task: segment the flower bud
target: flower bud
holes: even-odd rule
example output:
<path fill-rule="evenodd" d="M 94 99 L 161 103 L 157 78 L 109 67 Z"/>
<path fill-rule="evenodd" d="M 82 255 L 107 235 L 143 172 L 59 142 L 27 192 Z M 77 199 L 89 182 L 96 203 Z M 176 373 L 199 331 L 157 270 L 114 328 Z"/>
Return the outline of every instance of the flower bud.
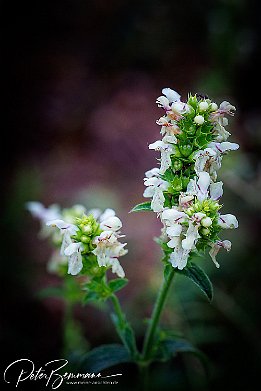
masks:
<path fill-rule="evenodd" d="M 211 102 L 211 106 L 209 107 L 211 107 L 211 111 L 216 111 L 218 109 L 218 105 L 217 104 L 213 102 L 212 104 Z"/>
<path fill-rule="evenodd" d="M 206 111 L 208 109 L 209 105 L 206 101 L 202 101 L 204 102 L 200 102 L 199 105 L 199 110 L 202 111 Z"/>
<path fill-rule="evenodd" d="M 91 224 L 87 224 L 85 225 L 83 224 L 81 228 L 83 232 L 87 234 L 91 234 L 93 230 L 93 228 Z"/>
<path fill-rule="evenodd" d="M 199 125 L 202 125 L 204 122 L 205 121 L 203 116 L 202 115 L 198 115 L 194 118 L 194 122 Z"/>
<path fill-rule="evenodd" d="M 183 164 L 180 160 L 175 160 L 173 163 L 173 169 L 176 171 L 178 171 L 182 168 Z"/>
<path fill-rule="evenodd" d="M 186 157 L 190 156 L 193 150 L 193 146 L 189 144 L 185 144 L 187 145 L 181 145 L 179 148 L 180 151 L 182 155 Z"/>
<path fill-rule="evenodd" d="M 83 235 L 81 237 L 81 242 L 86 243 L 90 242 L 91 238 L 89 236 Z"/>
<path fill-rule="evenodd" d="M 202 235 L 207 236 L 210 232 L 211 231 L 207 228 L 203 228 L 201 231 Z"/>
<path fill-rule="evenodd" d="M 201 224 L 203 227 L 207 227 L 206 228 L 211 226 L 212 224 L 212 219 L 210 217 L 206 217 L 201 220 Z"/>

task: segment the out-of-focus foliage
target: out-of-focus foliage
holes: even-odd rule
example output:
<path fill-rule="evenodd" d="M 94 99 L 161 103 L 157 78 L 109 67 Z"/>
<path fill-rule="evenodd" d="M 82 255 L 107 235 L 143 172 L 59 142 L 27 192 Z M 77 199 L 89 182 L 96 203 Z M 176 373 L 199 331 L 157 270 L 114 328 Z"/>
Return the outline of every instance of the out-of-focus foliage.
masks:
<path fill-rule="evenodd" d="M 152 237 L 159 235 L 160 224 L 150 212 L 128 214 L 131 207 L 142 200 L 144 172 L 154 164 L 154 156 L 147 149 L 147 145 L 158 137 L 158 128 L 154 121 L 160 116 L 154 102 L 163 87 L 169 86 L 182 93 L 186 91 L 206 93 L 215 101 L 228 100 L 239 109 L 230 126 L 231 140 L 240 143 L 241 150 L 225 161 L 220 176 L 225 183 L 224 206 L 239 218 L 239 229 L 228 234 L 234 246 L 229 254 L 222 253 L 219 270 L 203 259 L 198 263 L 210 275 L 214 288 L 214 299 L 210 305 L 189 280 L 177 275 L 163 319 L 166 327 L 181 330 L 183 335 L 207 354 L 211 363 L 209 380 L 205 378 L 202 368 L 196 358 L 176 356 L 168 367 L 156 363 L 151 380 L 151 390 L 168 390 L 169 383 L 177 390 L 255 389 L 253 385 L 258 376 L 261 355 L 259 307 L 260 267 L 260 152 L 260 125 L 258 81 L 260 52 L 258 46 L 260 38 L 260 23 L 255 0 L 181 1 L 102 1 L 67 0 L 63 1 L 14 2 L 2 1 L 2 8 L 6 23 L 5 36 L 7 45 L 3 56 L 7 67 L 4 77 L 7 86 L 4 98 L 8 107 L 5 114 L 7 124 L 3 136 L 5 158 L 1 167 L 4 184 L 4 198 L 2 206 L 2 271 L 4 278 L 2 298 L 3 342 L 6 364 L 20 357 L 29 357 L 42 363 L 60 356 L 62 351 L 62 326 L 63 306 L 59 299 L 38 299 L 37 292 L 42 288 L 57 284 L 57 278 L 46 273 L 46 263 L 51 249 L 37 238 L 38 227 L 24 209 L 24 203 L 35 198 L 47 205 L 58 201 L 65 207 L 75 203 L 84 203 L 86 207 L 116 208 L 123 222 L 128 240 L 129 253 L 125 261 L 126 274 L 130 282 L 121 294 L 121 299 L 138 333 L 142 335 L 145 330 L 139 319 L 149 316 L 162 274 L 158 260 L 161 255 Z M 90 306 L 83 309 L 80 305 L 75 308 L 75 317 L 81 324 L 91 347 L 107 342 L 119 342 L 109 322 L 109 316 Z M 126 367 L 134 381 L 138 379 L 132 367 Z"/>

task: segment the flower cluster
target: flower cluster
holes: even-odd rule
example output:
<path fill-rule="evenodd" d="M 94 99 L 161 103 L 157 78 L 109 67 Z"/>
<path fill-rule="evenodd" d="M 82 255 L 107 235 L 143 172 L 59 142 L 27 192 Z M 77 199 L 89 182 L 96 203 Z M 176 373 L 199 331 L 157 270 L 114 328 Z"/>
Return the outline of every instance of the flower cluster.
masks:
<path fill-rule="evenodd" d="M 37 218 L 41 221 L 42 229 L 41 233 L 47 236 L 51 236 L 53 243 L 60 247 L 60 256 L 55 252 L 52 258 L 50 269 L 55 270 L 62 264 L 68 263 L 68 274 L 76 275 L 83 271 L 92 276 L 99 273 L 99 268 L 103 267 L 105 270 L 112 267 L 112 272 L 123 278 L 125 274 L 123 269 L 119 262 L 118 258 L 126 254 L 127 250 L 125 249 L 126 243 L 122 243 L 117 240 L 125 235 L 120 235 L 120 230 L 122 226 L 121 220 L 115 215 L 115 211 L 111 209 L 106 209 L 103 213 L 98 209 L 93 209 L 88 211 L 81 205 L 76 205 L 69 209 L 65 209 L 61 210 L 59 206 L 55 205 L 45 208 L 40 202 L 29 202 L 27 205 L 28 210 Z M 52 227 L 59 228 L 51 231 Z"/>
<path fill-rule="evenodd" d="M 216 256 L 220 248 L 231 249 L 231 243 L 227 240 L 221 241 L 218 236 L 222 228 L 238 228 L 237 218 L 230 214 L 222 215 L 218 212 L 221 208 L 219 200 L 223 193 L 222 182 L 217 182 L 217 173 L 221 166 L 223 156 L 228 152 L 239 148 L 238 144 L 226 141 L 231 134 L 224 128 L 228 123 L 226 115 L 234 115 L 235 107 L 225 101 L 219 106 L 206 97 L 199 95 L 189 95 L 187 102 L 182 102 L 178 93 L 168 87 L 162 90 L 163 95 L 156 100 L 157 105 L 165 110 L 165 115 L 155 122 L 161 126 L 162 139 L 149 145 L 149 149 L 160 152 L 160 167 L 154 168 L 145 173 L 144 184 L 146 188 L 143 195 L 151 199 L 151 209 L 158 214 L 163 224 L 162 234 L 160 240 L 162 246 L 169 255 L 169 259 L 173 267 L 184 269 L 192 252 L 204 250 L 208 247 L 210 248 L 209 254 L 218 268 Z"/>

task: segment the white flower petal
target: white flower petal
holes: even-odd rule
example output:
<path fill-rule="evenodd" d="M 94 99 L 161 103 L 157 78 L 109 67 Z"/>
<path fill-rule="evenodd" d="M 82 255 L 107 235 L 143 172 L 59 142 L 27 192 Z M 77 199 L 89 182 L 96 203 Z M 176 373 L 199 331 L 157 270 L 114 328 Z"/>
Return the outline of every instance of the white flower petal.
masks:
<path fill-rule="evenodd" d="M 166 232 L 169 237 L 180 236 L 180 235 L 182 231 L 182 225 L 178 224 L 174 224 L 172 225 L 166 229 Z"/>
<path fill-rule="evenodd" d="M 75 243 L 70 243 L 68 247 L 65 248 L 64 253 L 65 256 L 70 256 L 74 253 L 78 251 L 81 245 L 81 243 L 79 242 Z"/>
<path fill-rule="evenodd" d="M 158 176 L 159 174 L 159 168 L 152 168 L 152 169 L 145 172 L 145 176 L 148 178 L 155 177 L 153 176 Z"/>
<path fill-rule="evenodd" d="M 202 201 L 206 199 L 208 195 L 208 188 L 210 184 L 210 175 L 206 172 L 203 172 L 199 173 L 199 178 L 197 182 L 197 198 L 200 200 L 198 201 Z"/>
<path fill-rule="evenodd" d="M 221 198 L 223 194 L 223 184 L 220 180 L 220 182 L 214 182 L 210 184 L 210 196 L 212 200 L 217 200 Z"/>
<path fill-rule="evenodd" d="M 186 239 L 183 239 L 182 242 L 182 248 L 186 250 L 190 250 L 193 249 L 198 238 L 200 237 L 198 231 L 198 227 L 196 226 L 191 222 L 189 222 L 189 226 L 186 235 Z"/>
<path fill-rule="evenodd" d="M 221 228 L 227 229 L 231 229 L 238 228 L 238 222 L 235 216 L 231 214 L 227 214 L 225 215 L 220 215 L 219 218 L 218 223 Z"/>
<path fill-rule="evenodd" d="M 100 222 L 102 222 L 107 219 L 111 217 L 114 217 L 115 215 L 115 211 L 113 209 L 107 208 L 100 217 Z"/>
<path fill-rule="evenodd" d="M 170 103 L 168 99 L 168 98 L 165 97 L 165 96 L 161 96 L 157 98 L 156 102 L 158 105 L 158 107 L 161 107 L 165 109 L 166 110 L 170 109 L 169 103 Z"/>
<path fill-rule="evenodd" d="M 164 209 L 164 205 L 165 199 L 163 192 L 160 188 L 155 188 L 155 190 L 151 203 L 151 207 L 154 212 L 160 212 Z"/>
<path fill-rule="evenodd" d="M 74 253 L 68 258 L 68 274 L 75 275 L 79 274 L 83 267 L 82 260 L 81 252 L 79 251 L 78 251 Z"/>
<path fill-rule="evenodd" d="M 166 96 L 170 103 L 171 102 L 175 102 L 180 101 L 180 95 L 175 91 L 169 88 L 164 88 L 163 90 L 162 88 L 162 93 Z"/>
<path fill-rule="evenodd" d="M 103 230 L 108 230 L 108 229 L 113 231 L 117 231 L 122 227 L 122 223 L 120 219 L 118 217 L 114 216 L 109 218 L 108 218 L 101 222 L 100 224 L 100 228 Z"/>

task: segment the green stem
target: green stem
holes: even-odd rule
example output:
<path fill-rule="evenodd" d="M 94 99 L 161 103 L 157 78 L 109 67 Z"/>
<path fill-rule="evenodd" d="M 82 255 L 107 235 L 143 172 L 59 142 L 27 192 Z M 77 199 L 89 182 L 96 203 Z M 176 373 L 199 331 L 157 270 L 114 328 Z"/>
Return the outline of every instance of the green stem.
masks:
<path fill-rule="evenodd" d="M 145 337 L 143 350 L 142 357 L 144 361 L 149 360 L 151 351 L 152 349 L 155 336 L 156 329 L 160 318 L 169 289 L 175 273 L 175 269 L 173 268 L 168 275 L 164 280 L 158 295 L 152 314 L 147 331 Z"/>
<path fill-rule="evenodd" d="M 121 339 L 125 346 L 128 350 L 133 359 L 136 360 L 139 355 L 137 350 L 136 341 L 133 329 L 126 319 L 125 315 L 122 310 L 120 304 L 119 300 L 115 294 L 112 294 L 111 297 L 110 297 L 118 320 L 116 324 L 116 329 Z"/>
<path fill-rule="evenodd" d="M 126 320 L 125 315 L 122 310 L 121 307 L 120 303 L 116 295 L 114 294 L 110 297 L 114 308 L 114 310 L 118 317 L 120 324 L 121 328 L 126 322 Z"/>

